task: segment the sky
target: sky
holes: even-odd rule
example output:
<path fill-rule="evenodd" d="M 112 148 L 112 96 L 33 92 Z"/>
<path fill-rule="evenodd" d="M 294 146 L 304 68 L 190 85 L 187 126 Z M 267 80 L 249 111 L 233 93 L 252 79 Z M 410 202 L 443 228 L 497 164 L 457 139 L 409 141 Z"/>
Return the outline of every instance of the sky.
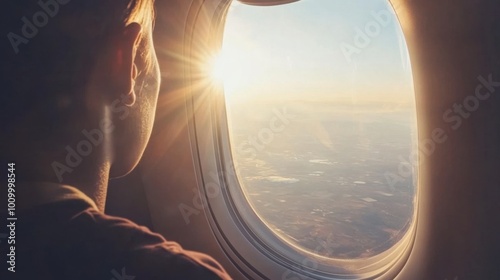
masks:
<path fill-rule="evenodd" d="M 409 60 L 405 41 L 399 24 L 388 1 L 384 0 L 303 0 L 289 4 L 267 7 L 248 6 L 234 1 L 228 13 L 225 28 L 222 50 L 215 74 L 224 82 L 226 99 L 231 100 L 266 99 L 330 101 L 377 102 L 386 101 L 406 103 L 413 103 L 413 87 Z"/>

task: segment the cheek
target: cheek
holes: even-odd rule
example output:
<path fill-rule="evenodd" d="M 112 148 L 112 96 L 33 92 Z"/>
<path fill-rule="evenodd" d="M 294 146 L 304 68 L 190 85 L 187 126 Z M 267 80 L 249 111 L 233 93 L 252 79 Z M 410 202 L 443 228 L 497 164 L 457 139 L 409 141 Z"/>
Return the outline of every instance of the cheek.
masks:
<path fill-rule="evenodd" d="M 153 72 L 152 70 L 150 74 L 144 75 L 143 80 L 139 82 L 140 88 L 136 88 L 137 101 L 136 105 L 140 108 L 137 108 L 143 120 L 143 125 L 147 127 L 151 127 L 155 114 L 159 91 L 159 73 L 158 68 L 156 65 Z"/>
<path fill-rule="evenodd" d="M 146 99 L 149 105 L 155 106 L 159 91 L 161 77 L 160 76 L 160 71 L 158 61 L 154 49 L 150 48 L 148 59 L 150 59 L 150 63 L 148 65 L 147 70 L 141 71 L 141 73 L 137 79 L 135 85 L 135 92 L 138 99 Z"/>
<path fill-rule="evenodd" d="M 138 163 L 145 149 L 151 133 L 152 124 L 154 117 L 154 111 L 150 109 L 152 107 L 147 99 L 142 99 L 129 109 L 127 117 L 123 119 L 117 117 L 114 122 L 115 126 L 114 132 L 113 159 L 111 177 L 119 177 L 128 174 Z"/>
<path fill-rule="evenodd" d="M 136 80 L 134 91 L 136 95 L 136 103 L 131 107 L 126 107 L 126 112 L 117 112 L 115 118 L 117 126 L 116 130 L 114 159 L 112 167 L 112 177 L 117 177 L 125 175 L 133 169 L 137 164 L 142 156 L 151 135 L 155 114 L 160 84 L 160 73 L 156 56 L 152 50 L 150 69 L 141 71 L 140 69 L 144 69 L 145 65 L 138 61 L 139 75 Z"/>
<path fill-rule="evenodd" d="M 136 103 L 131 109 L 133 111 L 133 116 L 135 124 L 131 125 L 136 127 L 135 136 L 138 138 L 137 145 L 141 155 L 145 148 L 151 134 L 154 121 L 159 90 L 159 72 L 156 60 L 152 69 L 149 73 L 141 75 L 138 77 L 135 91 L 137 96 L 136 99 Z"/>

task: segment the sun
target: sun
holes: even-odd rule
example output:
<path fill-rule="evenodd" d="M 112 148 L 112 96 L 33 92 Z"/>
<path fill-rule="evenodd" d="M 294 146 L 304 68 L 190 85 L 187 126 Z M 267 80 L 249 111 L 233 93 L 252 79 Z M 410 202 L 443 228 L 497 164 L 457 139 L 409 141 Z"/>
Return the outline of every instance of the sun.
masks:
<path fill-rule="evenodd" d="M 259 73 L 259 65 L 257 61 L 246 53 L 244 49 L 233 47 L 226 47 L 218 54 L 212 57 L 209 64 L 209 76 L 213 83 L 222 84 L 226 94 L 237 94 L 257 81 L 256 80 L 256 73 Z"/>
<path fill-rule="evenodd" d="M 212 80 L 218 83 L 224 83 L 228 78 L 228 73 L 230 73 L 230 67 L 227 62 L 227 60 L 222 52 L 212 58 L 210 69 L 210 76 Z"/>

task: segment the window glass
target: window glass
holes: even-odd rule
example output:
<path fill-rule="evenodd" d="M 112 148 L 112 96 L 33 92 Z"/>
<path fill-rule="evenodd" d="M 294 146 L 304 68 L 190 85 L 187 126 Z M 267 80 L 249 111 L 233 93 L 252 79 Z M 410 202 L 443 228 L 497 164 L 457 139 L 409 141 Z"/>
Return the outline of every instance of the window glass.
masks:
<path fill-rule="evenodd" d="M 214 69 L 214 76 L 224 82 L 232 156 L 240 184 L 251 206 L 264 223 L 279 237 L 301 249 L 327 257 L 346 259 L 371 257 L 386 250 L 403 237 L 412 221 L 416 188 L 416 124 L 413 85 L 406 45 L 399 24 L 391 6 L 385 0 L 303 0 L 291 4 L 269 7 L 248 6 L 234 1 L 229 11 L 225 27 L 222 51 Z"/>

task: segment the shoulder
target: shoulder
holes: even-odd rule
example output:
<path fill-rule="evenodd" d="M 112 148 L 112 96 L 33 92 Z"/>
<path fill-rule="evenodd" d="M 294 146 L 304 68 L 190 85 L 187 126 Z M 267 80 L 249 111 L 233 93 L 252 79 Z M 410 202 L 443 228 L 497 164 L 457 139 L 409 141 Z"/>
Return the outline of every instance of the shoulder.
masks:
<path fill-rule="evenodd" d="M 213 258 L 201 253 L 184 250 L 179 244 L 165 240 L 161 235 L 151 232 L 148 228 L 140 226 L 126 219 L 106 215 L 91 208 L 89 208 L 71 217 L 62 233 L 61 239 L 69 238 L 66 248 L 60 251 L 61 257 L 70 256 L 77 252 L 89 265 L 102 273 L 107 273 L 107 276 L 120 275 L 126 274 L 137 279 L 230 279 L 222 267 Z"/>

